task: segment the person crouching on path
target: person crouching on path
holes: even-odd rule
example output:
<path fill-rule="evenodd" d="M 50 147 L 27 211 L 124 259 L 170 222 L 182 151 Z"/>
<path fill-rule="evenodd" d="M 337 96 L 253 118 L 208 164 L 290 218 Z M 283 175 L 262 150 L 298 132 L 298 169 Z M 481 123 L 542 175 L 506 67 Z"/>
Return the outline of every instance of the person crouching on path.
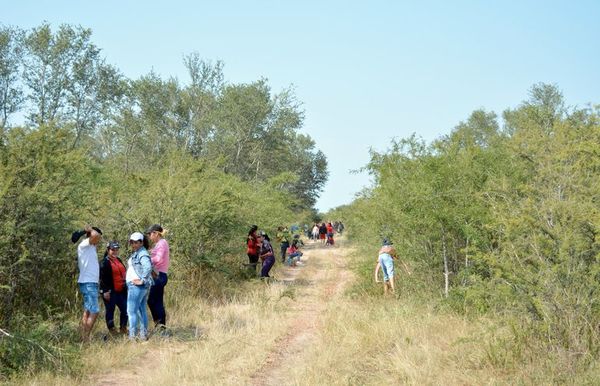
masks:
<path fill-rule="evenodd" d="M 78 279 L 78 283 L 84 304 L 84 310 L 81 322 L 81 338 L 83 342 L 89 342 L 91 333 L 99 312 L 99 304 L 98 300 L 99 294 L 99 264 L 96 245 L 100 242 L 102 235 L 102 231 L 98 228 L 87 225 L 82 231 L 77 231 L 73 233 L 71 239 L 73 243 L 77 243 L 80 238 L 85 234 L 86 238 L 77 246 L 78 260 L 78 266 L 80 273 Z"/>
<path fill-rule="evenodd" d="M 148 229 L 146 233 L 154 245 L 151 252 L 151 260 L 155 268 L 156 273 L 153 277 L 154 283 L 151 287 L 149 292 L 148 303 L 155 325 L 163 330 L 166 328 L 166 313 L 164 305 L 164 289 L 168 281 L 168 270 L 170 263 L 170 251 L 168 243 L 164 238 L 166 231 L 158 224 L 154 224 Z"/>
<path fill-rule="evenodd" d="M 294 266 L 301 265 L 300 260 L 303 255 L 303 253 L 299 250 L 298 246 L 301 241 L 297 238 L 294 238 L 291 245 L 290 246 L 287 250 L 287 255 L 286 264 L 290 266 Z"/>
<path fill-rule="evenodd" d="M 247 254 L 249 261 L 249 267 L 255 276 L 256 274 L 256 269 L 259 258 L 260 246 L 257 236 L 257 232 L 258 228 L 256 225 L 252 225 L 248 233 L 247 242 Z"/>
<path fill-rule="evenodd" d="M 148 320 L 146 308 L 146 303 L 149 291 L 153 281 L 151 274 L 152 266 L 150 255 L 147 250 L 148 246 L 148 241 L 141 232 L 135 232 L 130 236 L 129 243 L 132 249 L 132 253 L 128 261 L 128 266 L 126 274 L 126 280 L 128 288 L 127 309 L 129 324 L 129 339 L 134 340 L 137 336 L 139 330 L 139 338 L 142 340 L 147 340 L 148 335 Z"/>
<path fill-rule="evenodd" d="M 120 333 L 127 334 L 127 324 L 128 320 L 127 313 L 127 297 L 126 274 L 126 268 L 119 256 L 120 244 L 116 241 L 111 241 L 108 245 L 103 258 L 100 269 L 100 291 L 102 294 L 106 312 L 105 313 L 106 324 L 110 334 L 114 336 L 118 334 L 114 321 L 115 308 L 119 308 L 120 314 L 119 319 Z"/>
<path fill-rule="evenodd" d="M 274 264 L 275 262 L 275 256 L 270 241 L 269 236 L 265 232 L 261 231 L 258 235 L 258 240 L 260 244 L 260 249 L 259 256 L 262 262 L 263 262 L 261 272 L 261 278 L 266 278 L 270 277 L 269 272 Z"/>

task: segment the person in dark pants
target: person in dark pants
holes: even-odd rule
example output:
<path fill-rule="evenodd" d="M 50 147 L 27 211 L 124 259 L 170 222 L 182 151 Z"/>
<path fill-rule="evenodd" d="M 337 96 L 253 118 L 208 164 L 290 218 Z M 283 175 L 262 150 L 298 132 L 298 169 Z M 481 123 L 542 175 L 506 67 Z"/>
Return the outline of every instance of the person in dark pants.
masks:
<path fill-rule="evenodd" d="M 151 259 L 155 269 L 154 284 L 150 289 L 150 293 L 148 299 L 148 303 L 155 325 L 164 331 L 166 325 L 166 313 L 164 305 L 164 289 L 168 281 L 168 270 L 170 262 L 170 252 L 168 243 L 164 238 L 166 231 L 158 224 L 153 224 L 146 232 L 153 245 L 151 252 Z"/>
<path fill-rule="evenodd" d="M 109 331 L 114 337 L 119 332 L 125 334 L 127 333 L 127 324 L 128 320 L 127 311 L 127 288 L 125 279 L 126 277 L 126 268 L 118 255 L 120 247 L 118 241 L 111 241 L 108 245 L 103 258 L 100 269 L 100 290 L 106 310 L 105 314 L 106 324 Z M 120 329 L 118 332 L 115 326 L 114 321 L 115 308 L 118 308 L 120 312 L 120 318 L 119 323 Z"/>
<path fill-rule="evenodd" d="M 260 251 L 259 257 L 263 263 L 261 271 L 261 278 L 266 278 L 270 277 L 269 272 L 275 262 L 275 257 L 272 246 L 271 246 L 269 237 L 266 233 L 261 231 L 258 235 L 258 240 L 261 246 Z"/>
<path fill-rule="evenodd" d="M 280 226 L 277 231 L 278 231 L 276 235 L 277 240 L 280 244 L 281 255 L 282 263 L 285 263 L 286 257 L 286 252 L 290 245 L 291 237 L 290 231 L 286 227 L 282 227 Z"/>

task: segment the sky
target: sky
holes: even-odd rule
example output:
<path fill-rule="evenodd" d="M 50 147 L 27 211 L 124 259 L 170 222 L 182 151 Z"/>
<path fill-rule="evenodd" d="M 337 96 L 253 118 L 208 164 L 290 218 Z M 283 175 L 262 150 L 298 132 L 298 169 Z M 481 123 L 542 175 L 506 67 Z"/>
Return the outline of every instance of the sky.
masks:
<path fill-rule="evenodd" d="M 392 139 L 418 135 L 428 142 L 447 134 L 473 111 L 481 108 L 501 114 L 503 110 L 515 107 L 528 98 L 528 90 L 538 82 L 556 84 L 563 92 L 567 105 L 582 107 L 600 102 L 600 1 L 388 1 L 380 0 L 216 1 L 133 1 L 1 0 L 0 24 L 30 29 L 46 21 L 55 28 L 65 23 L 93 29 L 92 41 L 101 48 L 107 62 L 119 68 L 125 76 L 135 79 L 152 71 L 164 77 L 176 77 L 184 84 L 189 81 L 183 62 L 183 56 L 197 51 L 204 60 L 223 60 L 225 80 L 232 83 L 249 83 L 265 77 L 275 94 L 292 86 L 305 111 L 305 120 L 301 132 L 310 135 L 328 158 L 330 177 L 316 205 L 322 211 L 351 202 L 357 193 L 371 184 L 367 173 L 349 173 L 369 163 L 369 150 L 386 151 Z"/>

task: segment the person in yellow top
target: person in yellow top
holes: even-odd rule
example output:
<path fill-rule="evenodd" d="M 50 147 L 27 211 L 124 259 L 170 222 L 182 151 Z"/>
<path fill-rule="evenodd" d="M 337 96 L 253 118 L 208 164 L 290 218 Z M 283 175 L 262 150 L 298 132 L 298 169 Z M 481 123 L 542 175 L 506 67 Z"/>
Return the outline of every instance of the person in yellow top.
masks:
<path fill-rule="evenodd" d="M 375 282 L 381 282 L 378 277 L 380 268 L 383 272 L 383 276 L 384 294 L 388 294 L 388 290 L 395 294 L 394 277 L 394 260 L 398 259 L 397 253 L 393 245 L 393 243 L 386 239 L 384 239 L 378 255 L 377 264 L 375 270 Z M 406 265 L 402 263 L 408 274 L 411 274 Z"/>

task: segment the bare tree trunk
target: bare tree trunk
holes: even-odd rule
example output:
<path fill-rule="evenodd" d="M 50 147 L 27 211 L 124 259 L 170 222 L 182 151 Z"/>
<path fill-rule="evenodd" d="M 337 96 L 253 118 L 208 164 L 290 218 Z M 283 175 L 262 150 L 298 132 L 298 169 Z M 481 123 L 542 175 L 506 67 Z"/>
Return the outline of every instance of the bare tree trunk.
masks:
<path fill-rule="evenodd" d="M 469 250 L 468 252 L 469 246 L 469 240 L 468 236 L 466 240 L 465 255 L 465 268 L 467 268 L 469 263 L 469 255 L 468 257 Z"/>
<path fill-rule="evenodd" d="M 445 289 L 444 293 L 446 298 L 448 297 L 449 289 L 449 278 L 448 259 L 445 241 L 445 235 L 443 232 L 442 237 L 442 247 L 444 263 L 444 271 L 445 285 Z"/>

